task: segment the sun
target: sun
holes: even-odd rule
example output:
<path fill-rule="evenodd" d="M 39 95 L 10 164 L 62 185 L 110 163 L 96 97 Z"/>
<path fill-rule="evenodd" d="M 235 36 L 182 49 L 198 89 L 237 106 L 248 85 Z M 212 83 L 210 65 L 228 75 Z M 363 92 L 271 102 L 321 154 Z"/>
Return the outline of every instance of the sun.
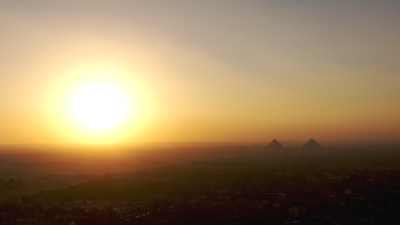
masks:
<path fill-rule="evenodd" d="M 80 129 L 90 133 L 97 134 L 110 132 L 127 122 L 132 113 L 132 100 L 128 94 L 120 87 L 114 84 L 106 83 L 92 83 L 90 84 L 86 84 L 79 87 L 74 91 L 70 99 L 70 113 L 73 120 L 79 127 Z"/>

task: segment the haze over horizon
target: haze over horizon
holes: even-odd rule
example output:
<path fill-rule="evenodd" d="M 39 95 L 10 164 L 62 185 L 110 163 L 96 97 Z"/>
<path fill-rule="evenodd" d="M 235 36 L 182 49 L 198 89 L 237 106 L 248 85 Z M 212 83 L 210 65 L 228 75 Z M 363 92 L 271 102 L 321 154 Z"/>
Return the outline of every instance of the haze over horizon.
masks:
<path fill-rule="evenodd" d="M 353 142 L 372 142 L 391 143 L 400 140 L 400 26 L 400 2 L 393 0 L 335 0 L 327 1 L 305 0 L 225 0 L 213 1 L 175 0 L 169 1 L 155 0 L 143 1 L 105 0 L 67 1 L 35 0 L 19 1 L 5 0 L 0 2 L 0 144 L 64 144 L 95 143 L 107 138 L 107 143 L 128 143 L 253 142 L 268 142 L 273 139 L 305 141 L 311 137 L 332 143 Z M 82 124 L 76 125 L 69 117 L 68 99 L 77 87 L 94 82 L 113 83 L 128 93 L 119 97 L 119 91 L 110 91 L 114 96 L 109 103 L 128 95 L 132 100 L 131 118 L 109 118 L 109 122 L 121 123 L 121 129 L 100 136 L 88 135 Z M 85 88 L 100 93 L 108 88 L 93 85 Z M 78 117 L 90 119 L 97 113 L 78 112 Z M 115 113 L 123 115 L 125 108 Z M 93 96 L 79 95 L 90 100 Z M 88 102 L 74 102 L 81 106 Z"/>

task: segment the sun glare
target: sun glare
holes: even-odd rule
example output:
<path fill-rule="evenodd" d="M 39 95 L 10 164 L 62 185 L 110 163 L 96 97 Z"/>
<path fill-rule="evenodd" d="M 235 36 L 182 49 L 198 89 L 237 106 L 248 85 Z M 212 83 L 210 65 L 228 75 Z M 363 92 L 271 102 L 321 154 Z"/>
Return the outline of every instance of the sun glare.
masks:
<path fill-rule="evenodd" d="M 57 79 L 53 80 L 51 85 L 47 91 L 48 95 L 45 106 L 46 118 L 48 119 L 49 129 L 60 142 L 67 144 L 102 145 L 115 144 L 122 144 L 136 142 L 143 137 L 145 132 L 151 125 L 155 104 L 155 100 L 154 89 L 149 86 L 138 74 L 143 74 L 143 72 L 123 64 L 113 63 L 113 60 L 97 60 L 95 64 L 89 62 L 77 64 L 71 64 L 60 69 L 61 76 Z"/>
<path fill-rule="evenodd" d="M 115 129 L 128 120 L 132 112 L 132 106 L 130 96 L 121 88 L 111 84 L 103 83 L 97 84 L 88 84 L 80 87 L 72 94 L 70 105 L 71 114 L 74 121 L 78 124 L 80 128 L 92 133 L 101 133 L 108 132 Z"/>

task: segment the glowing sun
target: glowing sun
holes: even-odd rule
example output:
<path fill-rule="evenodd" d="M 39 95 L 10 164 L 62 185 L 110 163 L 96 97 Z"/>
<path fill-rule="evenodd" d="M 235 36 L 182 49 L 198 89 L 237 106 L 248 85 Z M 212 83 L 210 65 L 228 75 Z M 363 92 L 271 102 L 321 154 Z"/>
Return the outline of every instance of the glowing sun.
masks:
<path fill-rule="evenodd" d="M 70 108 L 72 119 L 78 124 L 81 129 L 87 130 L 93 133 L 98 133 L 107 132 L 116 128 L 128 120 L 132 112 L 132 106 L 130 96 L 121 88 L 115 85 L 104 83 L 98 83 L 94 84 L 89 84 L 83 85 L 75 90 L 72 95 L 70 101 Z"/>

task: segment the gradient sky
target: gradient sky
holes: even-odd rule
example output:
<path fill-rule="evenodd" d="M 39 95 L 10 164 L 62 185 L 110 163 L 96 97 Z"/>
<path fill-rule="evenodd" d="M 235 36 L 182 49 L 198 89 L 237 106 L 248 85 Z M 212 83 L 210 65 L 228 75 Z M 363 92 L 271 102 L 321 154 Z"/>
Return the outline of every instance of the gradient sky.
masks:
<path fill-rule="evenodd" d="M 107 63 L 129 71 L 128 76 L 132 82 L 146 90 L 145 95 L 155 104 L 148 122 L 126 142 L 255 142 L 268 141 L 275 137 L 284 140 L 302 140 L 312 136 L 327 142 L 369 141 L 374 142 L 395 141 L 400 138 L 400 3 L 396 0 L 184 0 L 159 0 L 133 1 L 111 0 L 70 0 L 66 1 L 40 0 L 0 0 L 0 144 L 59 144 L 77 141 L 63 139 L 59 134 L 63 129 L 52 124 L 57 105 L 50 102 L 57 101 L 56 89 L 71 75 L 67 71 L 86 65 Z"/>

